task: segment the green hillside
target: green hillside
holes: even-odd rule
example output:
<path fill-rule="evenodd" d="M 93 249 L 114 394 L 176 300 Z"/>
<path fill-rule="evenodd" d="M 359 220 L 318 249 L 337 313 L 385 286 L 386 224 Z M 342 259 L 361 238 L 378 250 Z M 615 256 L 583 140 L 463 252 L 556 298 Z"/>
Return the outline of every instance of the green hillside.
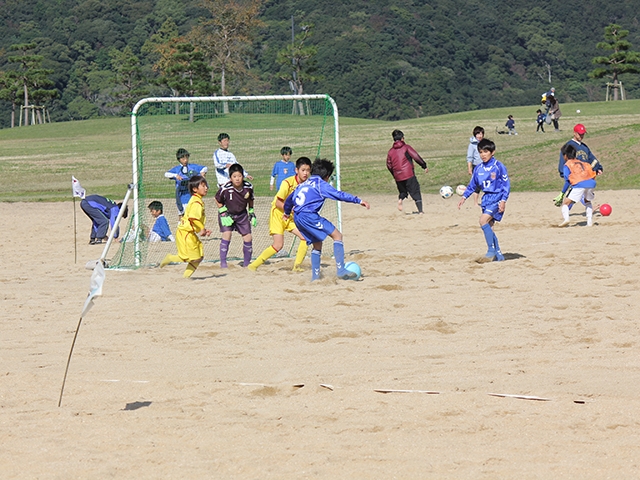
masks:
<path fill-rule="evenodd" d="M 638 188 L 640 180 L 640 101 L 573 103 L 570 110 L 566 107 L 560 122 L 561 133 L 548 128 L 546 134 L 535 134 L 535 106 L 494 109 L 460 113 L 395 122 L 342 118 L 340 124 L 343 189 L 357 193 L 394 193 L 395 186 L 385 166 L 386 154 L 392 143 L 391 130 L 398 128 L 404 131 L 407 142 L 416 148 L 428 162 L 430 170 L 428 174 L 417 172 L 425 193 L 436 193 L 443 184 L 455 185 L 468 182 L 465 156 L 469 138 L 474 125 L 481 125 L 498 146 L 497 156 L 509 169 L 513 191 L 557 191 L 562 186 L 557 172 L 558 152 L 563 143 L 571 138 L 573 125 L 578 122 L 586 124 L 588 132 L 585 140 L 604 165 L 605 174 L 598 179 L 598 189 Z M 117 197 L 123 195 L 126 184 L 131 181 L 131 140 L 129 118 L 106 118 L 0 130 L 0 175 L 4 181 L 0 201 L 58 201 L 71 199 L 71 175 L 75 175 L 89 192 Z M 497 135 L 496 129 L 503 130 L 508 113 L 514 115 L 519 136 Z M 268 195 L 268 172 L 253 179 L 258 195 Z M 209 147 L 212 153 L 217 143 L 213 137 Z"/>

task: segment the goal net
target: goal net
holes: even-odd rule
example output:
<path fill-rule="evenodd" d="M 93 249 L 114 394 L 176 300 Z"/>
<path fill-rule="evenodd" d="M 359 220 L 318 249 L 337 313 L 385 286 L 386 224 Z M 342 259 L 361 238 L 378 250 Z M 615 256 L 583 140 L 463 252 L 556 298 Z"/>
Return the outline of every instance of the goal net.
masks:
<path fill-rule="evenodd" d="M 150 241 L 149 233 L 155 222 L 148 207 L 152 201 L 161 201 L 163 212 L 174 235 L 179 221 L 175 182 L 164 174 L 179 163 L 176 158 L 177 149 L 184 148 L 190 153 L 189 163 L 208 167 L 207 179 L 210 188 L 205 200 L 207 227 L 213 231 L 212 236 L 204 239 L 204 262 L 219 262 L 220 234 L 218 224 L 217 206 L 214 198 L 217 188 L 213 155 L 218 146 L 217 138 L 220 133 L 227 133 L 230 137 L 229 149 L 252 179 L 255 197 L 254 208 L 259 223 L 252 231 L 254 258 L 272 243 L 268 226 L 271 203 L 277 190 L 270 190 L 270 178 L 274 164 L 281 160 L 280 149 L 288 145 L 293 150 L 292 163 L 304 155 L 312 160 L 318 157 L 332 160 L 336 166 L 332 183 L 340 189 L 340 167 L 338 117 L 337 107 L 333 99 L 327 95 L 284 95 L 278 96 L 202 97 L 172 97 L 146 98 L 138 102 L 132 112 L 131 127 L 132 141 L 133 193 L 128 224 L 121 235 L 122 241 L 110 264 L 110 268 L 134 268 L 157 265 L 167 253 L 176 253 L 176 243 L 164 241 Z M 341 229 L 340 204 L 327 199 L 322 214 Z M 228 256 L 229 260 L 242 259 L 242 241 L 240 236 L 234 231 Z M 294 255 L 297 237 L 286 234 L 284 247 L 278 256 Z M 329 241 L 322 254 L 332 255 L 332 245 Z"/>

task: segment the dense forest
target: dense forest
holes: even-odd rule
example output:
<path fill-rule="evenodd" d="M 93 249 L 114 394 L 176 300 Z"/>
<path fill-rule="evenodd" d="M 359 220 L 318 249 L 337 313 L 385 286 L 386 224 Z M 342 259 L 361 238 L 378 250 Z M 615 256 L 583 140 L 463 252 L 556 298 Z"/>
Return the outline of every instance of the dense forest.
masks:
<path fill-rule="evenodd" d="M 28 89 L 30 105 L 45 105 L 52 122 L 108 115 L 125 115 L 139 98 L 150 95 L 186 95 L 327 93 L 336 99 L 342 115 L 390 120 L 493 107 L 538 103 L 541 94 L 553 86 L 560 102 L 604 100 L 607 78 L 589 79 L 594 57 L 608 54 L 595 47 L 603 38 L 605 27 L 614 22 L 630 32 L 627 38 L 635 51 L 640 49 L 637 1 L 551 0 L 545 2 L 481 0 L 79 0 L 0 0 L 0 127 L 10 127 L 12 109 L 15 123 Z M 640 97 L 640 75 L 628 73 L 621 76 L 628 98 Z"/>

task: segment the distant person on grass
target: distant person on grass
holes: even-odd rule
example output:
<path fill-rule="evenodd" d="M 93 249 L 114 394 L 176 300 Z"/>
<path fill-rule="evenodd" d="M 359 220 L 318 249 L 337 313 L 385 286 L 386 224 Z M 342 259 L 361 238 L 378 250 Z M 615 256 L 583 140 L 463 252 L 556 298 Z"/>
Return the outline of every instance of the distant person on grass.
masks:
<path fill-rule="evenodd" d="M 404 142 L 404 135 L 402 131 L 395 129 L 392 133 L 394 143 L 392 147 L 388 152 L 386 164 L 396 183 L 399 194 L 398 205 L 398 210 L 402 211 L 403 207 L 403 200 L 410 195 L 415 203 L 419 214 L 423 214 L 423 207 L 420 186 L 415 174 L 413 161 L 416 161 L 427 174 L 428 168 L 426 163 L 416 151 L 410 146 Z"/>
<path fill-rule="evenodd" d="M 297 236 L 300 240 L 293 267 L 293 271 L 302 271 L 301 265 L 307 253 L 307 245 L 306 240 L 296 227 L 294 220 L 291 216 L 286 220 L 283 219 L 285 201 L 298 186 L 309 178 L 311 170 L 311 160 L 306 157 L 300 157 L 296 162 L 295 175 L 283 180 L 277 193 L 272 202 L 271 206 L 269 224 L 269 232 L 272 237 L 272 246 L 267 248 L 248 266 L 249 270 L 254 271 L 267 260 L 278 253 L 284 247 L 284 233 L 288 231 Z"/>
<path fill-rule="evenodd" d="M 562 192 L 563 196 L 566 195 L 561 208 L 563 219 L 559 226 L 566 227 L 570 222 L 569 212 L 572 205 L 579 201 L 583 201 L 586 211 L 587 226 L 592 226 L 594 190 L 596 187 L 596 174 L 592 167 L 589 163 L 576 159 L 576 148 L 568 142 L 562 147 L 561 151 L 565 161 L 563 168 L 565 181 Z"/>
<path fill-rule="evenodd" d="M 546 116 L 539 108 L 536 113 L 537 113 L 537 120 L 536 118 L 537 125 L 536 132 L 542 131 L 540 132 L 545 133 L 544 128 L 545 118 Z"/>
<path fill-rule="evenodd" d="M 171 263 L 187 262 L 187 266 L 183 275 L 184 278 L 190 278 L 204 258 L 204 250 L 203 245 L 198 236 L 211 236 L 211 230 L 205 228 L 206 219 L 204 202 L 203 197 L 207 195 L 208 189 L 208 184 L 205 178 L 199 175 L 195 175 L 189 181 L 189 189 L 192 194 L 177 229 L 176 236 L 177 255 L 167 254 L 160 264 L 161 268 Z"/>
<path fill-rule="evenodd" d="M 227 259 L 228 252 L 233 230 L 237 231 L 243 238 L 243 266 L 247 267 L 251 261 L 252 253 L 252 237 L 251 226 L 257 226 L 257 221 L 254 211 L 254 194 L 252 184 L 244 180 L 244 171 L 241 165 L 236 163 L 229 167 L 230 180 L 219 189 L 215 196 L 219 214 L 219 225 L 222 238 L 220 245 L 220 268 L 228 268 Z"/>
<path fill-rule="evenodd" d="M 467 151 L 467 160 L 468 174 L 472 175 L 476 166 L 482 163 L 482 161 L 477 148 L 478 143 L 484 138 L 485 131 L 483 127 L 477 126 L 473 129 L 472 136 L 469 141 L 469 145 Z M 474 193 L 474 204 L 479 205 L 478 201 L 479 197 L 480 187 Z"/>
<path fill-rule="evenodd" d="M 308 243 L 314 246 L 311 254 L 312 272 L 312 281 L 318 280 L 320 276 L 322 245 L 327 236 L 331 237 L 334 242 L 334 256 L 336 264 L 338 278 L 345 279 L 353 279 L 358 275 L 344 268 L 344 248 L 341 232 L 327 219 L 318 215 L 326 199 L 360 204 L 369 210 L 369 203 L 348 193 L 339 191 L 327 182 L 335 170 L 332 162 L 326 159 L 316 159 L 312 165 L 310 178 L 300 185 L 296 189 L 285 201 L 283 221 L 288 221 L 293 211 L 295 224 Z"/>
<path fill-rule="evenodd" d="M 505 125 L 508 129 L 509 133 L 509 135 L 518 135 L 517 131 L 515 129 L 515 120 L 514 120 L 512 115 L 508 115 L 508 119 Z"/>
<path fill-rule="evenodd" d="M 284 180 L 294 175 L 296 167 L 294 163 L 290 161 L 292 154 L 292 149 L 288 145 L 279 150 L 282 158 L 274 164 L 270 179 L 270 190 L 273 191 L 275 186 L 276 191 L 279 191 L 281 185 Z"/>
<path fill-rule="evenodd" d="M 179 215 L 182 216 L 187 205 L 191 198 L 191 193 L 189 190 L 189 180 L 195 175 L 200 175 L 204 177 L 208 171 L 208 167 L 196 164 L 189 164 L 190 154 L 185 148 L 179 148 L 176 153 L 176 158 L 180 164 L 172 168 L 165 173 L 165 177 L 175 181 L 176 195 L 176 203 Z"/>
<path fill-rule="evenodd" d="M 458 204 L 459 210 L 467 198 L 481 185 L 484 194 L 482 198 L 482 212 L 479 222 L 485 238 L 488 248 L 486 255 L 478 260 L 479 264 L 494 261 L 503 261 L 504 257 L 501 252 L 498 240 L 493 229 L 494 223 L 502 219 L 510 192 L 510 182 L 506 167 L 493 156 L 496 150 L 495 143 L 488 139 L 484 139 L 478 143 L 478 149 L 483 163 L 474 170 L 471 180 Z"/>

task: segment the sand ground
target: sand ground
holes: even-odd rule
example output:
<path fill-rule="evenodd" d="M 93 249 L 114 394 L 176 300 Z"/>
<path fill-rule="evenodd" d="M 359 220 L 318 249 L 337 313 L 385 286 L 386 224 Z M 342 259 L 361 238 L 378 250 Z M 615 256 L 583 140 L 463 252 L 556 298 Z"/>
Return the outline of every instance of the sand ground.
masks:
<path fill-rule="evenodd" d="M 234 266 L 223 272 L 216 264 L 203 265 L 190 280 L 182 280 L 183 266 L 107 272 L 103 294 L 82 323 L 70 368 L 62 407 L 56 407 L 67 357 L 92 273 L 84 268 L 86 261 L 98 258 L 102 248 L 85 244 L 88 220 L 78 217 L 78 263 L 74 263 L 72 203 L 0 204 L 5 226 L 26 218 L 31 229 L 6 227 L 0 237 L 0 274 L 2 314 L 0 345 L 0 470 L 2 478 L 475 478 L 640 478 L 640 233 L 636 213 L 639 191 L 598 191 L 596 200 L 613 205 L 611 217 L 596 217 L 594 227 L 586 228 L 583 207 L 576 207 L 570 228 L 556 228 L 562 218 L 549 193 L 513 193 L 497 231 L 507 262 L 476 264 L 486 248 L 477 222 L 479 210 L 468 203 L 458 212 L 455 199 L 426 196 L 425 216 L 397 212 L 394 196 L 371 197 L 371 211 L 350 204 L 343 207 L 346 257 L 361 264 L 365 277 L 359 282 L 335 280 L 331 258 L 324 261 L 325 278 L 311 285 L 309 272 L 291 273 L 292 259 L 277 259 L 254 273 Z M 549 401 L 496 397 L 488 393 L 538 396 Z M 376 393 L 375 389 L 426 390 L 440 393 Z"/>

